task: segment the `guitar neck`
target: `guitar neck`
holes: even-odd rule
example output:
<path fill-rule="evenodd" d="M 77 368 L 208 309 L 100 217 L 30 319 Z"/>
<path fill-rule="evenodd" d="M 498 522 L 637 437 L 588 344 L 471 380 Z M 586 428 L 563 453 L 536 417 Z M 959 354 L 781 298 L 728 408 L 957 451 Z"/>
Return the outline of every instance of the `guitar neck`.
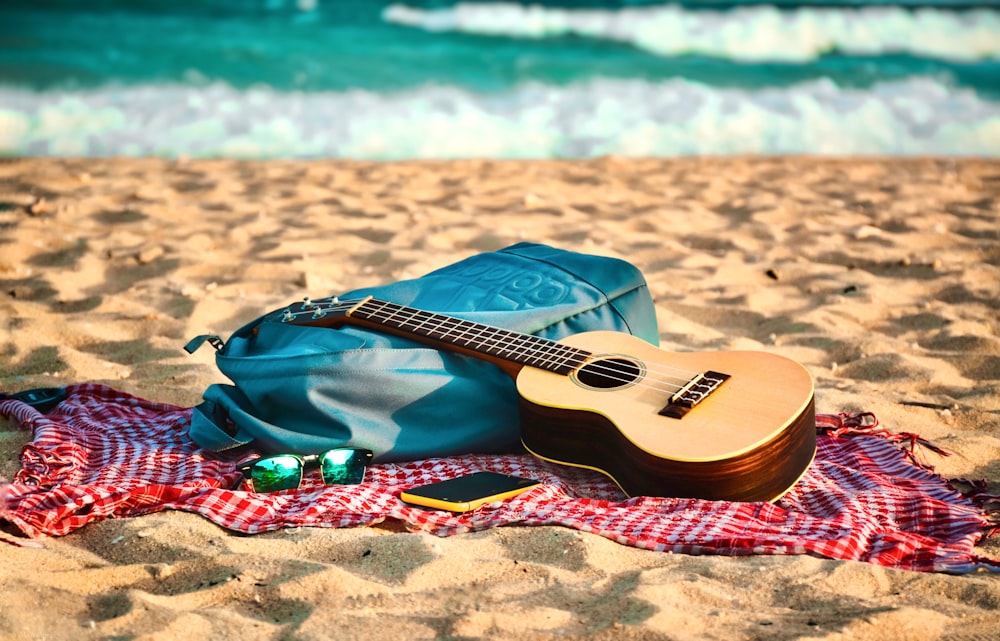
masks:
<path fill-rule="evenodd" d="M 347 322 L 406 337 L 439 348 L 466 354 L 492 362 L 514 376 L 524 365 L 567 375 L 588 358 L 591 354 L 583 350 L 562 345 L 554 341 L 531 335 L 498 328 L 437 313 L 425 311 L 368 297 L 346 312 Z"/>

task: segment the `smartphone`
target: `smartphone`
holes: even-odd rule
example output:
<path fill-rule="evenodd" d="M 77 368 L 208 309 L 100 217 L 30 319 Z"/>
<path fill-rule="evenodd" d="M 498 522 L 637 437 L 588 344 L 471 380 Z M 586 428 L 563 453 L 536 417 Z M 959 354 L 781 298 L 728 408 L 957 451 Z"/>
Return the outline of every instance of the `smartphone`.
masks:
<path fill-rule="evenodd" d="M 409 489 L 401 493 L 400 497 L 404 502 L 416 505 L 455 512 L 465 512 L 473 510 L 484 504 L 509 498 L 521 493 L 540 483 L 539 481 L 505 474 L 490 472 L 477 472 L 470 474 Z"/>
<path fill-rule="evenodd" d="M 47 413 L 62 401 L 67 398 L 67 393 L 64 388 L 56 387 L 51 388 L 39 388 L 27 390 L 16 393 L 10 395 L 11 398 L 21 401 L 33 407 L 42 413 Z"/>

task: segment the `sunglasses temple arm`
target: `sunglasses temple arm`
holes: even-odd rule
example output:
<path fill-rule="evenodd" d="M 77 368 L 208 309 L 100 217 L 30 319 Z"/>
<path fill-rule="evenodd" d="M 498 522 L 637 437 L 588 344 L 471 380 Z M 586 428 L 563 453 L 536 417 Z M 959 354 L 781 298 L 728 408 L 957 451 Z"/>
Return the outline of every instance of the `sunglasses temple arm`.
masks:
<path fill-rule="evenodd" d="M 238 467 L 237 469 L 240 473 L 240 475 L 230 489 L 233 490 L 239 490 L 244 483 L 251 478 L 252 463 L 251 465 L 243 465 Z"/>

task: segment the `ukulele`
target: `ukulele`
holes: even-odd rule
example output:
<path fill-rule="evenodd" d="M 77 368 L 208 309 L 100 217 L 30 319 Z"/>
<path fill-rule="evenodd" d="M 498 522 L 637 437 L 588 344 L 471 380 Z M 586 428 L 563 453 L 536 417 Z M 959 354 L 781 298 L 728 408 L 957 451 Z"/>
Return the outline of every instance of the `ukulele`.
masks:
<path fill-rule="evenodd" d="M 816 441 L 813 381 L 803 365 L 771 353 L 744 351 L 689 353 L 664 351 L 628 333 L 592 330 L 555 341 L 366 297 L 361 300 L 341 301 L 336 298 L 296 303 L 274 317 L 275 322 L 326 327 L 349 325 L 405 337 L 438 348 L 490 361 L 514 378 L 518 394 L 522 444 L 530 453 L 548 462 L 597 470 L 612 479 L 628 496 L 666 496 L 738 501 L 774 501 L 795 484 L 814 458 Z"/>

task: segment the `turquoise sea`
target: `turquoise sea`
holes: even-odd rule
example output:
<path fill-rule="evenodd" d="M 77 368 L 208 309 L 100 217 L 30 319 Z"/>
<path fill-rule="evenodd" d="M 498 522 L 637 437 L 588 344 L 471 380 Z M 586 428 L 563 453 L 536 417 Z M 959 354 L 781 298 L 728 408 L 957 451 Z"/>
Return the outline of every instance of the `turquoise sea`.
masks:
<path fill-rule="evenodd" d="M 6 0 L 0 4 L 0 155 L 300 157 L 396 158 L 654 156 L 705 154 L 870 154 L 904 156 L 926 154 L 1000 156 L 1000 0 L 977 3 L 947 0 L 778 2 L 695 0 L 667 3 L 642 0 L 533 0 L 526 3 L 430 0 Z"/>

